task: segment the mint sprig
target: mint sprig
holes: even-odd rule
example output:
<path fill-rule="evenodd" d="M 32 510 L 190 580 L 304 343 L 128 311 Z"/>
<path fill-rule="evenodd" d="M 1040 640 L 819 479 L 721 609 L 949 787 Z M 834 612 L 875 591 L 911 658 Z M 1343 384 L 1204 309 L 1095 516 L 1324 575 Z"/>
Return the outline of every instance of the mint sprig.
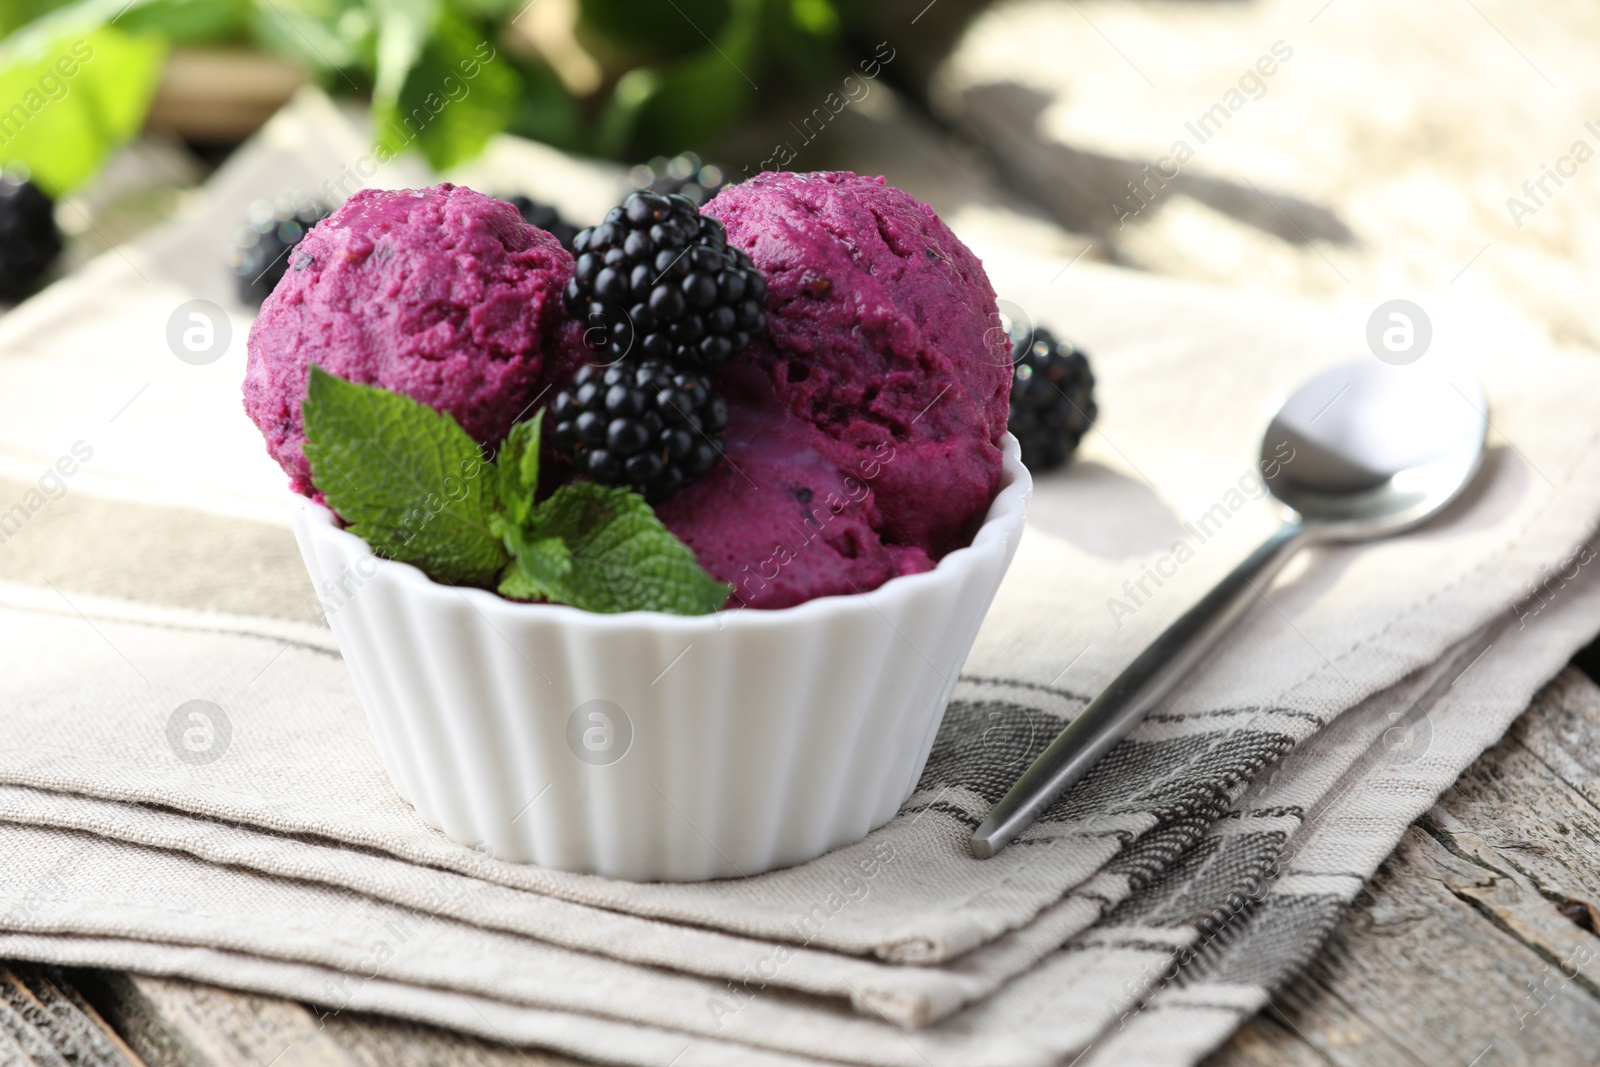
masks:
<path fill-rule="evenodd" d="M 637 492 L 587 483 L 565 485 L 533 510 L 531 525 L 535 539 L 517 542 L 518 552 L 500 588 L 504 595 L 518 595 L 518 589 L 535 588 L 549 599 L 597 612 L 651 610 L 690 615 L 716 611 L 729 597 L 730 587 L 709 577 L 690 549 L 660 523 L 650 506 Z"/>
<path fill-rule="evenodd" d="M 561 486 L 545 501 L 537 501 L 542 413 L 513 427 L 494 462 L 484 459 L 477 444 L 450 415 L 381 388 L 353 384 L 312 366 L 303 416 L 313 480 L 331 507 L 382 556 L 413 564 L 441 582 L 492 587 L 512 599 L 541 599 L 602 613 L 649 610 L 689 615 L 710 613 L 723 606 L 732 590 L 703 571 L 691 550 L 662 524 L 644 498 L 629 490 L 584 483 Z"/>
<path fill-rule="evenodd" d="M 492 525 L 497 502 L 490 474 L 494 473 L 477 444 L 451 416 L 381 388 L 350 383 L 313 366 L 302 411 L 313 481 L 336 512 L 382 556 L 414 564 L 440 582 L 481 586 L 491 583 L 508 562 L 507 549 Z"/>

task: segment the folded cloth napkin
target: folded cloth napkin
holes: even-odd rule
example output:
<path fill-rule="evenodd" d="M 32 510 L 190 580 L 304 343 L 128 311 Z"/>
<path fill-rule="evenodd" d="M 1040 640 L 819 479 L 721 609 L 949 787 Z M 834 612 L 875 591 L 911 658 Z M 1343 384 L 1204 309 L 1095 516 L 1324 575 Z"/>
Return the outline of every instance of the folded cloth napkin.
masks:
<path fill-rule="evenodd" d="M 284 488 L 236 400 L 248 314 L 228 301 L 218 254 L 245 200 L 338 178 L 364 142 L 322 99 L 307 94 L 234 158 L 183 220 L 103 258 L 0 320 L 0 564 L 0 644 L 10 655 L 0 686 L 0 847 L 0 955 L 184 975 L 309 1000 L 327 1011 L 374 1009 L 617 1062 L 955 1064 L 1175 1063 L 1198 1060 L 1303 962 L 1402 832 L 1600 627 L 1600 587 L 1583 571 L 1600 506 L 1600 453 L 1585 401 L 1600 385 L 1600 364 L 1467 310 L 1435 316 L 1434 350 L 1472 362 L 1491 396 L 1495 439 L 1481 481 L 1439 521 L 1391 543 L 1315 549 L 1262 598 L 1221 651 L 1010 849 L 983 863 L 967 855 L 970 830 L 1032 757 L 1138 650 L 1273 528 L 1254 470 L 1254 425 L 1272 399 L 1324 365 L 1359 354 L 1363 319 L 1024 255 L 969 236 L 1004 298 L 1094 354 L 1104 417 L 1076 464 L 1039 482 L 1031 528 L 962 676 L 923 778 L 898 817 L 863 841 L 796 868 L 716 883 L 638 885 L 505 863 L 432 832 L 390 788 L 286 527 Z M 168 349 L 167 324 L 194 298 L 213 300 L 232 323 L 232 345 L 218 362 L 197 368 Z M 486 187 L 527 173 L 530 147 L 503 140 L 473 180 Z M 204 762 L 173 738 L 177 708 L 208 701 Z M 43 477 L 60 455 L 77 455 L 73 474 Z M 417 177 L 381 167 L 374 183 L 413 184 Z"/>

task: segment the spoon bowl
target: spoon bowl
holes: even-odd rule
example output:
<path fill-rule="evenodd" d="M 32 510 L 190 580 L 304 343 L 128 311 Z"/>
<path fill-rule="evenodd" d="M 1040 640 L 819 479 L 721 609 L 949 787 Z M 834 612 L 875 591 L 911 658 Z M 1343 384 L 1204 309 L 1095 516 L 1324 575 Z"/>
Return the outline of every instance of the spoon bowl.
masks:
<path fill-rule="evenodd" d="M 1489 422 L 1482 387 L 1466 372 L 1415 363 L 1399 367 L 1368 359 L 1336 366 L 1308 380 L 1282 403 L 1263 436 L 1259 455 L 1268 490 L 1287 511 L 1281 527 L 1152 643 L 1058 735 L 989 814 L 970 840 L 971 852 L 979 859 L 993 856 L 1079 780 L 1211 651 L 1298 551 L 1311 543 L 1364 541 L 1403 533 L 1435 516 L 1463 492 L 1480 468 Z"/>
<path fill-rule="evenodd" d="M 1277 476 L 1266 479 L 1269 491 L 1316 540 L 1359 541 L 1394 535 L 1423 523 L 1456 498 L 1472 480 L 1482 460 L 1488 426 L 1487 405 L 1480 386 L 1471 376 L 1437 371 L 1418 365 L 1394 366 L 1370 359 L 1335 366 L 1304 383 L 1280 406 L 1263 437 L 1260 451 L 1263 471 L 1277 467 Z M 1286 447 L 1293 458 L 1283 460 Z"/>

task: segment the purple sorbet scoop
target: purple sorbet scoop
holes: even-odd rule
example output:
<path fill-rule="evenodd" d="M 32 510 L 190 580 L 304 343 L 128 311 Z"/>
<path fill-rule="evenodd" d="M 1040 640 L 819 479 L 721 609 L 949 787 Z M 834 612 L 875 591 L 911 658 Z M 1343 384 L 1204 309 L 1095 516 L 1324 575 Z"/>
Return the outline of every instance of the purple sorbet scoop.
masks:
<path fill-rule="evenodd" d="M 693 548 L 710 573 L 737 586 L 734 602 L 775 609 L 819 596 L 867 591 L 895 576 L 927 570 L 943 555 L 965 543 L 998 491 L 1011 376 L 1010 345 L 998 323 L 996 297 L 981 264 L 927 206 L 878 179 L 846 173 L 764 174 L 725 189 L 705 209 L 725 224 L 730 244 L 746 251 L 767 279 L 769 330 L 713 378 L 731 404 L 725 462 L 657 508 L 664 522 Z"/>
<path fill-rule="evenodd" d="M 451 414 L 477 441 L 493 447 L 530 408 L 549 376 L 566 373 L 578 357 L 579 328 L 568 320 L 561 306 L 561 290 L 572 273 L 573 259 L 549 233 L 524 223 L 514 206 L 448 182 L 425 190 L 361 190 L 319 224 L 290 252 L 290 270 L 263 305 L 250 334 L 243 404 L 297 493 L 314 494 L 300 411 L 311 363 L 352 382 L 380 386 Z"/>

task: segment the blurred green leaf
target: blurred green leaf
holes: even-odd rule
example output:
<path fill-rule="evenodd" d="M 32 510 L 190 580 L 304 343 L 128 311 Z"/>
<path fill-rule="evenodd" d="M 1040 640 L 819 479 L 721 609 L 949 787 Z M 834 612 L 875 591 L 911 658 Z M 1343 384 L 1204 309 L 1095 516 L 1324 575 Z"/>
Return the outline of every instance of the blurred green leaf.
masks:
<path fill-rule="evenodd" d="M 439 15 L 438 0 L 370 0 L 369 5 L 375 17 L 377 28 L 376 69 L 374 73 L 374 106 L 388 106 L 397 102 L 413 68 L 421 58 L 424 47 Z"/>
<path fill-rule="evenodd" d="M 35 10 L 42 12 L 19 30 L 9 33 L 0 43 L 0 70 L 14 63 L 35 55 L 61 38 L 82 36 L 156 0 L 80 0 L 63 4 L 48 0 L 0 0 L 0 3 L 17 3 L 17 13 Z"/>
<path fill-rule="evenodd" d="M 580 20 L 592 31 L 629 48 L 655 54 L 673 54 L 704 47 L 708 40 L 715 40 L 733 16 L 735 0 L 653 0 L 649 4 L 635 0 L 579 0 Z"/>
<path fill-rule="evenodd" d="M 804 91 L 832 82 L 834 89 L 850 63 L 840 54 L 840 13 L 828 0 L 781 0 L 767 5 L 761 28 L 761 53 L 771 58 L 773 71 L 782 75 L 786 89 Z"/>
<path fill-rule="evenodd" d="M 340 21 L 349 11 L 348 6 L 314 0 L 267 0 L 253 5 L 248 17 L 251 35 L 262 47 L 313 70 L 327 74 L 345 71 L 358 62 L 359 54 L 352 41 L 339 28 Z M 353 82 L 343 82 L 347 89 L 353 87 Z"/>
<path fill-rule="evenodd" d="M 508 58 L 500 53 L 473 24 L 450 9 L 441 12 L 432 36 L 409 71 L 393 106 L 374 94 L 374 119 L 379 145 L 396 154 L 408 147 L 418 147 L 432 167 L 439 171 L 476 156 L 494 135 L 506 128 L 522 88 L 522 80 Z"/>
<path fill-rule="evenodd" d="M 522 63 L 517 66 L 522 82 L 522 91 L 513 108 L 507 126 L 508 132 L 543 142 L 567 151 L 588 152 L 593 150 L 587 125 L 575 101 L 549 67 L 538 63 Z"/>
<path fill-rule="evenodd" d="M 503 128 L 573 151 L 597 152 L 627 161 L 687 149 L 707 151 L 760 101 L 784 99 L 785 94 L 823 92 L 850 66 L 841 44 L 880 0 L 576 0 L 581 41 L 600 61 L 607 81 L 591 98 L 577 100 L 547 64 L 537 58 L 501 54 L 495 43 L 508 22 L 520 16 L 527 0 L 0 0 L 0 93 L 0 115 L 20 101 L 10 129 L 0 128 L 0 159 L 20 159 L 46 180 L 74 186 L 87 179 L 116 145 L 137 131 L 157 81 L 163 46 L 245 40 L 304 65 L 334 93 L 371 94 L 379 144 L 392 152 L 417 147 L 434 167 L 447 167 L 475 155 Z M 102 33 L 92 76 L 74 83 L 71 95 L 55 102 L 36 86 L 48 58 L 73 41 Z M 35 98 L 49 107 L 48 140 L 33 121 Z"/>
<path fill-rule="evenodd" d="M 117 28 L 134 33 L 158 33 L 171 45 L 206 43 L 232 39 L 242 36 L 248 28 L 253 5 L 247 0 L 156 0 L 131 10 L 116 20 Z"/>
<path fill-rule="evenodd" d="M 640 67 L 629 71 L 619 79 L 601 116 L 596 135 L 597 148 L 602 155 L 614 158 L 627 158 L 631 141 L 641 112 L 658 90 L 662 79 L 659 71 L 649 67 Z"/>
<path fill-rule="evenodd" d="M 463 13 L 486 19 L 496 19 L 518 13 L 539 0 L 451 0 L 454 7 Z"/>
<path fill-rule="evenodd" d="M 789 6 L 790 18 L 795 26 L 814 37 L 830 39 L 838 34 L 840 20 L 837 12 L 830 0 L 791 0 Z"/>
<path fill-rule="evenodd" d="M 663 72 L 657 89 L 636 114 L 631 145 L 635 156 L 643 157 L 688 149 L 703 150 L 715 137 L 745 114 L 754 90 L 736 64 L 738 60 L 709 49 Z"/>
<path fill-rule="evenodd" d="M 733 15 L 715 42 L 679 62 L 631 71 L 618 82 L 602 133 L 604 145 L 613 156 L 638 158 L 707 147 L 716 137 L 746 113 L 758 88 L 752 77 L 758 70 L 763 0 L 734 0 Z"/>
<path fill-rule="evenodd" d="M 67 5 L 70 0 L 0 0 L 0 36 L 6 35 L 44 15 Z"/>
<path fill-rule="evenodd" d="M 24 163 L 46 191 L 56 195 L 76 188 L 95 174 L 112 150 L 138 132 L 161 74 L 166 47 L 157 36 L 134 36 L 109 26 L 78 35 L 68 32 L 48 42 L 32 39 L 33 48 L 26 52 L 7 50 L 0 57 L 0 164 Z"/>

